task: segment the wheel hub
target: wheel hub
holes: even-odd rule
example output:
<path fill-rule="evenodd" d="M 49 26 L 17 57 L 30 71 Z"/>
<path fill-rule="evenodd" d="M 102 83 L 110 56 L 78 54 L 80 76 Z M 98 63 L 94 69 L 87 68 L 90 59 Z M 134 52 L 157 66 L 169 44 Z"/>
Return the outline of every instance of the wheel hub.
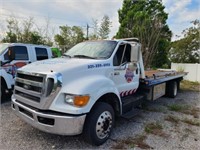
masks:
<path fill-rule="evenodd" d="M 112 126 L 112 116 L 110 112 L 106 111 L 102 113 L 99 117 L 97 121 L 96 128 L 96 134 L 98 137 L 98 138 L 102 139 L 108 136 L 111 128 Z"/>

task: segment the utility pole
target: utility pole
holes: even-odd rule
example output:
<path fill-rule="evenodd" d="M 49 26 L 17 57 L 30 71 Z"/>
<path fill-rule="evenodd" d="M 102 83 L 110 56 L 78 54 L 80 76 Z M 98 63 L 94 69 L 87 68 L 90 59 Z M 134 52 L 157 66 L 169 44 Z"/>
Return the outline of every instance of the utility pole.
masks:
<path fill-rule="evenodd" d="M 89 37 L 89 28 L 90 28 L 88 24 L 87 23 L 86 29 L 87 27 L 87 37 L 86 37 L 88 41 Z"/>
<path fill-rule="evenodd" d="M 90 26 L 89 26 L 87 22 L 86 27 L 87 32 L 86 30 L 87 33 L 86 34 L 86 39 L 89 40 L 89 28 L 94 28 Z M 84 25 L 84 27 L 85 27 L 85 26 Z"/>

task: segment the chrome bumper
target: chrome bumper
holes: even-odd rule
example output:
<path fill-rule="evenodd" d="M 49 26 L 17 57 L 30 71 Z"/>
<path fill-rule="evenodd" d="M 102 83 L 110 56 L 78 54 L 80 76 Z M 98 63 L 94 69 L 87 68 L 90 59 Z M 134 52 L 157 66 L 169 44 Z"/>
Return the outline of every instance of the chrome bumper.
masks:
<path fill-rule="evenodd" d="M 12 98 L 12 101 L 11 106 L 14 113 L 26 122 L 36 128 L 45 132 L 62 135 L 77 135 L 81 133 L 82 133 L 83 128 L 85 120 L 86 115 L 76 116 L 55 115 L 51 114 L 43 113 L 37 111 L 31 108 L 25 106 L 17 102 L 16 103 L 16 99 Z"/>

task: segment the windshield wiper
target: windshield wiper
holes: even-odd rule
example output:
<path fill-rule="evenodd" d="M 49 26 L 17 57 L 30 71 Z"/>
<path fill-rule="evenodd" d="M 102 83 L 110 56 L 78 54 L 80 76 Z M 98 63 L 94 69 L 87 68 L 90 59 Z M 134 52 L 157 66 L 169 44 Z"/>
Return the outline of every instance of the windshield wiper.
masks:
<path fill-rule="evenodd" d="M 95 59 L 97 58 L 89 56 L 83 55 L 75 55 L 72 57 L 77 58 L 84 58 Z"/>
<path fill-rule="evenodd" d="M 62 55 L 70 58 L 71 58 L 71 56 L 66 54 L 64 54 Z"/>
<path fill-rule="evenodd" d="M 97 59 L 107 59 L 109 57 L 97 57 Z"/>

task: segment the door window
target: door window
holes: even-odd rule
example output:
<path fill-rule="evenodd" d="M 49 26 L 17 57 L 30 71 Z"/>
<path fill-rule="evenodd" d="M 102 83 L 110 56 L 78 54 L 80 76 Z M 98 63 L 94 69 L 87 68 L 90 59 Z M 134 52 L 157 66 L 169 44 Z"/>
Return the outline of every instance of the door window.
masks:
<path fill-rule="evenodd" d="M 9 49 L 11 49 L 15 54 L 15 60 L 28 60 L 28 56 L 27 47 L 23 46 L 12 46 L 14 47 L 9 47 Z M 10 60 L 8 58 L 8 50 L 4 56 L 4 59 L 6 60 Z"/>
<path fill-rule="evenodd" d="M 37 47 L 35 48 L 37 60 L 39 60 L 48 59 L 48 55 L 47 50 L 46 48 L 39 48 Z"/>
<path fill-rule="evenodd" d="M 124 45 L 120 45 L 114 57 L 113 64 L 115 66 L 120 66 L 118 65 L 124 64 L 130 62 L 131 50 L 131 46 L 128 44 L 122 44 Z"/>

